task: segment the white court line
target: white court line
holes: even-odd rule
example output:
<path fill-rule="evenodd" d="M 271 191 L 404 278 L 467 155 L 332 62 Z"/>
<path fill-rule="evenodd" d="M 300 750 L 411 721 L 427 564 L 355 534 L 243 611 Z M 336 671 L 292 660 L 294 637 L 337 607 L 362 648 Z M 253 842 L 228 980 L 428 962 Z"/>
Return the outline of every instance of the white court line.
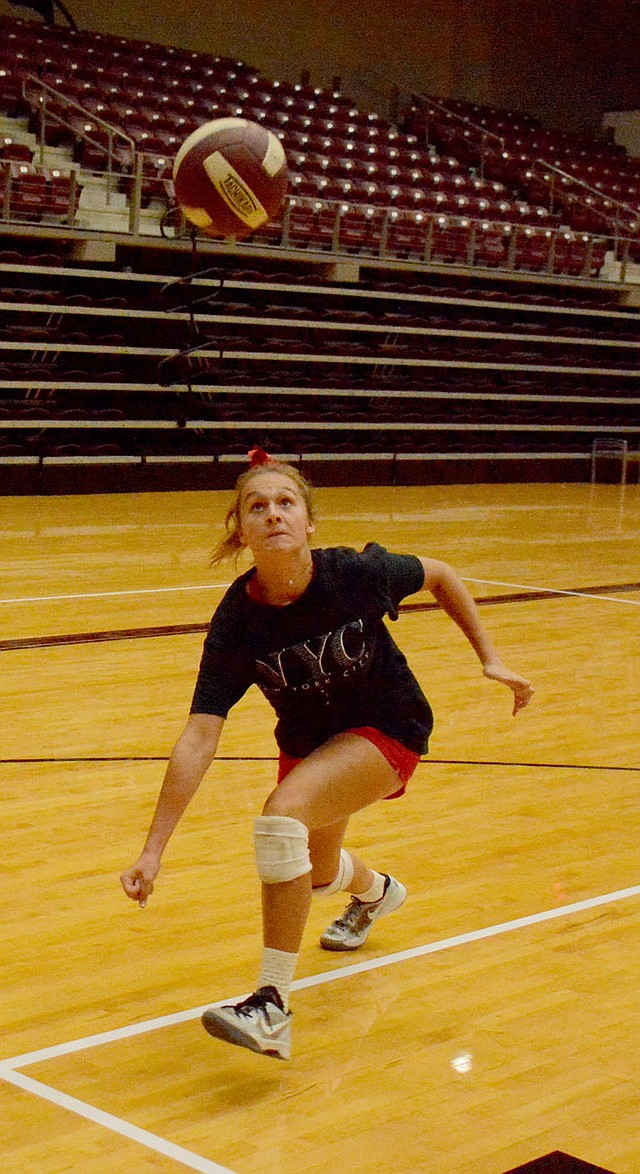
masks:
<path fill-rule="evenodd" d="M 175 1160 L 187 1168 L 206 1174 L 234 1174 L 228 1168 L 212 1161 L 87 1103 L 70 1096 L 20 1073 L 3 1071 L 0 1064 L 0 1074 L 5 1081 L 107 1129 L 162 1155 Z"/>
<path fill-rule="evenodd" d="M 230 1170 L 119 1118 L 27 1076 L 16 1070 L 31 1064 L 147 1032 L 199 1017 L 204 1008 L 200 1007 L 25 1054 L 0 1062 L 0 1079 L 35 1095 L 90 1121 L 175 1160 L 190 1169 L 206 1174 L 234 1174 Z M 292 987 L 298 991 L 352 976 L 535 925 L 639 895 L 640 889 L 638 885 L 462 934 L 449 938 L 295 981 Z"/>
<path fill-rule="evenodd" d="M 133 1024 L 124 1027 L 55 1045 L 33 1052 L 10 1058 L 0 1062 L 0 1075 L 8 1069 L 21 1068 L 31 1064 L 45 1061 L 106 1044 L 119 1041 L 142 1034 L 199 1018 L 206 1008 L 246 997 L 245 995 L 212 1003 Z"/>
<path fill-rule="evenodd" d="M 0 605 L 12 605 L 32 603 L 75 601 L 85 599 L 97 599 L 187 592 L 208 591 L 216 589 L 227 589 L 231 584 L 227 582 L 196 585 L 191 585 L 142 589 L 117 590 L 102 592 L 75 593 L 45 596 L 23 597 L 0 599 Z M 607 602 L 640 606 L 640 601 L 606 595 L 599 595 L 588 592 L 573 591 L 556 588 L 481 579 L 461 576 L 464 582 L 499 587 L 505 587 L 528 591 L 593 599 Z"/>
<path fill-rule="evenodd" d="M 126 596 L 149 595 L 184 592 L 207 591 L 218 588 L 228 588 L 231 583 L 214 583 L 199 585 L 166 587 L 143 589 L 120 590 L 114 591 L 65 594 L 46 596 L 10 598 L 0 599 L 0 605 L 66 601 L 74 601 L 84 599 L 94 599 Z"/>
<path fill-rule="evenodd" d="M 306 989 L 432 954 L 574 914 L 635 896 L 640 896 L 640 884 L 501 923 L 405 950 L 296 980 L 292 984 L 292 990 Z M 217 1002 L 160 1017 L 9 1058 L 0 1063 L 0 1076 L 4 1072 L 47 1060 L 167 1027 L 200 1017 L 206 1007 L 237 1001 L 247 995 L 238 995 Z"/>
<path fill-rule="evenodd" d="M 527 591 L 546 593 L 558 595 L 591 599 L 612 603 L 625 604 L 635 606 L 640 606 L 640 600 L 635 600 L 606 595 L 600 595 L 585 591 L 575 591 L 562 589 L 480 579 L 467 577 L 463 577 L 465 582 L 471 583 L 520 589 Z"/>

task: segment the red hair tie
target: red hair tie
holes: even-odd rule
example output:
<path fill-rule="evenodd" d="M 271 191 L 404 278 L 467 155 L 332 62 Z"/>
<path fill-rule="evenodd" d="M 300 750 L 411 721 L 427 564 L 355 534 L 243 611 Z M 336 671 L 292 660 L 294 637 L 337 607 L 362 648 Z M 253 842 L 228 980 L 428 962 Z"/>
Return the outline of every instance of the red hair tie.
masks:
<path fill-rule="evenodd" d="M 248 455 L 250 467 L 256 467 L 271 463 L 273 463 L 273 457 L 257 446 L 249 451 Z"/>

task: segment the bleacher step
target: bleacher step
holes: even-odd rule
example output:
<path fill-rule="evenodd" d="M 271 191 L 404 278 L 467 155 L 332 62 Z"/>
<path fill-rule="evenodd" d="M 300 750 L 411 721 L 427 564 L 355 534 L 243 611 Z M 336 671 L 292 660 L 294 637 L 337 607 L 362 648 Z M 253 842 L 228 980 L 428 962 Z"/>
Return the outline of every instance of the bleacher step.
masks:
<path fill-rule="evenodd" d="M 9 136 L 17 143 L 28 145 L 32 152 L 34 165 L 51 169 L 58 169 L 65 173 L 75 170 L 82 189 L 75 223 L 77 228 L 104 231 L 129 232 L 129 210 L 126 194 L 117 190 L 117 177 L 111 180 L 111 190 L 109 190 L 107 176 L 87 171 L 79 167 L 68 147 L 45 145 L 41 153 L 38 136 L 29 130 L 27 118 L 14 118 L 0 114 L 0 137 Z M 162 209 L 152 206 L 147 209 L 142 209 L 140 217 L 146 235 L 159 235 Z"/>

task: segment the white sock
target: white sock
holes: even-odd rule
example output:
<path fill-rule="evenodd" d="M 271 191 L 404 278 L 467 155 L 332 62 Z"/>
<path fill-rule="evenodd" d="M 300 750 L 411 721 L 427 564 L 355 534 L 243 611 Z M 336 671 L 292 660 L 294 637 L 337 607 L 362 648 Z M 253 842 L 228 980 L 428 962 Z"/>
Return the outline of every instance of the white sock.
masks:
<path fill-rule="evenodd" d="M 272 948 L 264 947 L 260 974 L 258 982 L 258 988 L 265 986 L 272 986 L 276 988 L 282 1001 L 285 1012 L 288 1011 L 290 989 L 297 964 L 298 954 L 286 952 Z"/>
<path fill-rule="evenodd" d="M 368 889 L 361 893 L 351 893 L 358 898 L 358 900 L 366 903 L 375 902 L 381 899 L 384 893 L 384 888 L 386 880 L 386 876 L 371 869 L 374 875 L 374 880 L 372 884 Z"/>

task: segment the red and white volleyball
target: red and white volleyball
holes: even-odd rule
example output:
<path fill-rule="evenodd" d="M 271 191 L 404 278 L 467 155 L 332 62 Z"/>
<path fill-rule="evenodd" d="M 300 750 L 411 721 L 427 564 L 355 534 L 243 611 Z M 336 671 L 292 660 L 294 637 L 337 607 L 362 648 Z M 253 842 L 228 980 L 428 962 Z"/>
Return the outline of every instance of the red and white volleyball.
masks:
<path fill-rule="evenodd" d="M 228 238 L 245 238 L 279 214 L 284 202 L 288 182 L 287 163 L 284 148 L 275 134 L 257 123 L 237 117 L 215 119 L 202 125 L 184 141 L 175 158 L 173 173 L 176 198 L 186 218 L 207 235 Z"/>

